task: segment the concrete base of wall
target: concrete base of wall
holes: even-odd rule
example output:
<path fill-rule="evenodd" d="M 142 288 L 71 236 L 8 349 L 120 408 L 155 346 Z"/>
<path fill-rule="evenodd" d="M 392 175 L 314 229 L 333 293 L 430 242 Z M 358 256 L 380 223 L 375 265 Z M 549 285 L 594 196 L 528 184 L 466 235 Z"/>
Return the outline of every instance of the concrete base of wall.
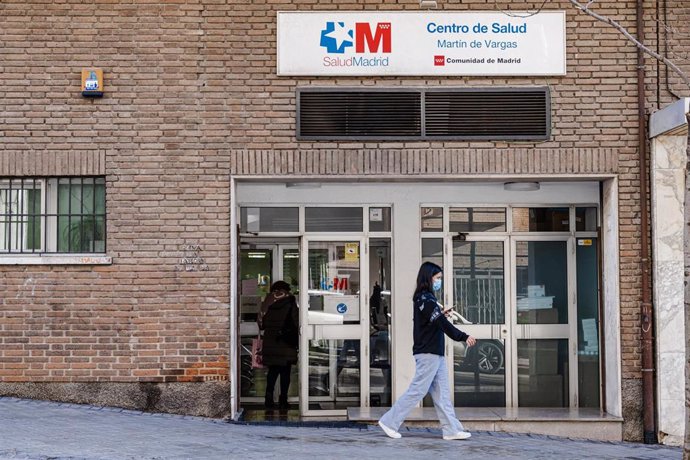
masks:
<path fill-rule="evenodd" d="M 643 408 L 642 385 L 642 380 L 638 379 L 622 379 L 622 393 L 623 425 L 623 440 L 630 441 L 641 442 L 643 439 Z"/>
<path fill-rule="evenodd" d="M 97 383 L 0 383 L 0 396 L 7 396 L 102 406 L 119 407 L 126 409 L 220 418 L 230 415 L 230 383 L 226 382 L 192 383 L 114 383 L 107 382 Z"/>

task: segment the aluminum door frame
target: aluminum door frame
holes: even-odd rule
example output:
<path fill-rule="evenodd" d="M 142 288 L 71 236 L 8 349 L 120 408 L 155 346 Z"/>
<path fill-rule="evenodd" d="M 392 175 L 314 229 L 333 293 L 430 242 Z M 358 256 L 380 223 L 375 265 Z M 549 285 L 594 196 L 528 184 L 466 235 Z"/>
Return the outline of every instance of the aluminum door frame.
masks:
<path fill-rule="evenodd" d="M 239 250 L 244 250 L 241 245 L 248 244 L 252 244 L 256 250 L 271 250 L 272 265 L 271 283 L 281 279 L 284 277 L 282 259 L 285 249 L 300 249 L 299 243 L 291 243 L 275 242 L 276 237 L 252 237 L 249 243 L 246 237 L 243 242 L 240 238 Z M 264 396 L 245 397 L 241 397 L 241 391 L 238 395 L 241 402 L 256 403 L 264 403 Z M 241 338 L 241 334 L 242 322 L 238 320 L 238 331 L 240 335 L 239 345 Z M 297 398 L 293 397 L 288 401 L 295 403 Z M 259 241 L 263 239 L 267 241 Z M 238 309 L 238 315 L 240 313 Z"/>
<path fill-rule="evenodd" d="M 301 417 L 346 416 L 346 409 L 317 410 L 309 409 L 309 341 L 313 338 L 338 340 L 339 339 L 360 339 L 360 407 L 369 407 L 369 401 L 369 302 L 368 297 L 369 271 L 368 256 L 368 237 L 360 232 L 356 234 L 346 233 L 335 233 L 306 235 L 302 238 L 300 253 L 300 342 L 299 365 L 300 379 L 300 413 Z M 360 267 L 360 325 L 318 325 L 310 326 L 308 320 L 308 307 L 309 303 L 308 282 L 309 242 L 358 242 L 360 249 L 359 259 Z"/>
<path fill-rule="evenodd" d="M 506 235 L 477 234 L 465 236 L 465 242 L 503 242 L 504 294 L 505 311 L 504 316 L 504 323 L 500 324 L 471 325 L 461 324 L 454 324 L 460 329 L 476 339 L 489 339 L 502 340 L 504 344 L 505 400 L 505 407 L 510 407 L 512 403 L 513 380 L 514 370 L 512 364 L 513 357 L 508 348 L 512 348 L 512 335 L 511 326 L 515 312 L 511 300 L 513 276 L 511 276 L 510 237 Z M 444 237 L 444 305 L 454 306 L 454 282 L 448 282 L 454 275 L 453 248 L 453 234 Z M 445 342 L 446 362 L 449 372 L 449 380 L 451 387 L 451 400 L 455 405 L 454 360 L 454 349 L 452 340 L 448 339 Z"/>
<path fill-rule="evenodd" d="M 511 351 L 513 366 L 512 372 L 516 379 L 518 374 L 517 363 L 517 341 L 521 339 L 564 339 L 568 340 L 569 377 L 568 375 L 569 390 L 568 395 L 569 407 L 578 407 L 578 363 L 577 300 L 576 265 L 575 253 L 576 245 L 576 239 L 573 234 L 565 235 L 562 231 L 560 235 L 530 235 L 524 234 L 510 236 L 511 289 L 510 298 L 511 309 L 514 313 L 511 324 Z M 566 243 L 567 265 L 567 290 L 568 324 L 517 324 L 517 312 L 516 303 L 517 293 L 516 280 L 517 276 L 516 263 L 518 242 L 548 242 L 551 241 L 561 241 Z M 519 407 L 517 381 L 512 387 L 512 395 L 514 407 Z"/>

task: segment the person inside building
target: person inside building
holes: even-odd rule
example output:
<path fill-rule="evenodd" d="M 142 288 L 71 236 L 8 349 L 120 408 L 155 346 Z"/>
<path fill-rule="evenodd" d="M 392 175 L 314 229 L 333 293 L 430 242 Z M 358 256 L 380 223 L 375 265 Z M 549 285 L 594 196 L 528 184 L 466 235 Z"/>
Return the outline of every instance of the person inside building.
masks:
<path fill-rule="evenodd" d="M 280 280 L 272 284 L 269 292 L 262 304 L 258 320 L 259 329 L 263 331 L 263 364 L 268 367 L 267 382 L 265 397 L 265 407 L 269 409 L 275 407 L 274 392 L 276 382 L 280 376 L 279 409 L 288 409 L 288 395 L 291 373 L 291 366 L 297 362 L 297 353 L 299 338 L 299 312 L 295 297 L 290 291 L 290 286 L 287 282 Z"/>
<path fill-rule="evenodd" d="M 460 440 L 470 438 L 471 434 L 465 430 L 462 424 L 455 416 L 454 408 L 450 400 L 450 390 L 444 354 L 445 344 L 444 334 L 456 341 L 465 341 L 468 346 L 473 346 L 477 342 L 474 338 L 454 327 L 446 317 L 450 310 L 443 310 L 434 293 L 441 291 L 442 281 L 442 269 L 434 263 L 424 262 L 419 269 L 416 288 L 413 297 L 413 353 L 416 365 L 415 375 L 408 389 L 381 418 L 378 424 L 389 437 L 396 439 L 402 437 L 398 430 L 411 410 L 430 392 L 443 432 L 443 440 Z"/>

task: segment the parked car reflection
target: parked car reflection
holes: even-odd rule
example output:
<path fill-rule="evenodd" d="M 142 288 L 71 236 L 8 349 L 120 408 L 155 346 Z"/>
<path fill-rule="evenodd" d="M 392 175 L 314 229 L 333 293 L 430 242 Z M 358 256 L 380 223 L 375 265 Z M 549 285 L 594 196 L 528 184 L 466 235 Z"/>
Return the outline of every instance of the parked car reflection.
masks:
<path fill-rule="evenodd" d="M 496 374 L 505 372 L 504 345 L 501 340 L 491 339 L 477 339 L 477 344 L 473 347 L 467 347 L 464 342 L 454 342 L 454 364 L 456 370 L 479 372 L 483 374 Z M 461 329 L 463 325 L 473 324 L 453 309 L 451 312 L 449 319 Z"/>

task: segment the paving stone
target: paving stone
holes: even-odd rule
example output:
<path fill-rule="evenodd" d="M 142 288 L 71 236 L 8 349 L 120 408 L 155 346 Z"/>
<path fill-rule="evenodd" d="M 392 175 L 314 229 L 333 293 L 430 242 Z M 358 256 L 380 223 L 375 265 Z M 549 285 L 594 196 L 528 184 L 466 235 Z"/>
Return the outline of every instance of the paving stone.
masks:
<path fill-rule="evenodd" d="M 95 407 L 33 401 L 0 397 L 0 459 L 118 459 L 187 459 L 192 458 L 215 459 L 302 459 L 306 457 L 350 460 L 394 458 L 400 460 L 425 458 L 452 459 L 485 459 L 489 456 L 504 459 L 577 459 L 586 458 L 609 459 L 678 460 L 682 458 L 682 449 L 622 442 L 611 443 L 537 435 L 476 431 L 468 441 L 443 441 L 439 430 L 426 428 L 401 429 L 404 438 L 397 440 L 389 439 L 375 426 L 338 428 L 315 426 L 277 426 L 231 423 L 215 419 L 165 414 L 153 414 L 124 410 L 99 410 Z"/>

